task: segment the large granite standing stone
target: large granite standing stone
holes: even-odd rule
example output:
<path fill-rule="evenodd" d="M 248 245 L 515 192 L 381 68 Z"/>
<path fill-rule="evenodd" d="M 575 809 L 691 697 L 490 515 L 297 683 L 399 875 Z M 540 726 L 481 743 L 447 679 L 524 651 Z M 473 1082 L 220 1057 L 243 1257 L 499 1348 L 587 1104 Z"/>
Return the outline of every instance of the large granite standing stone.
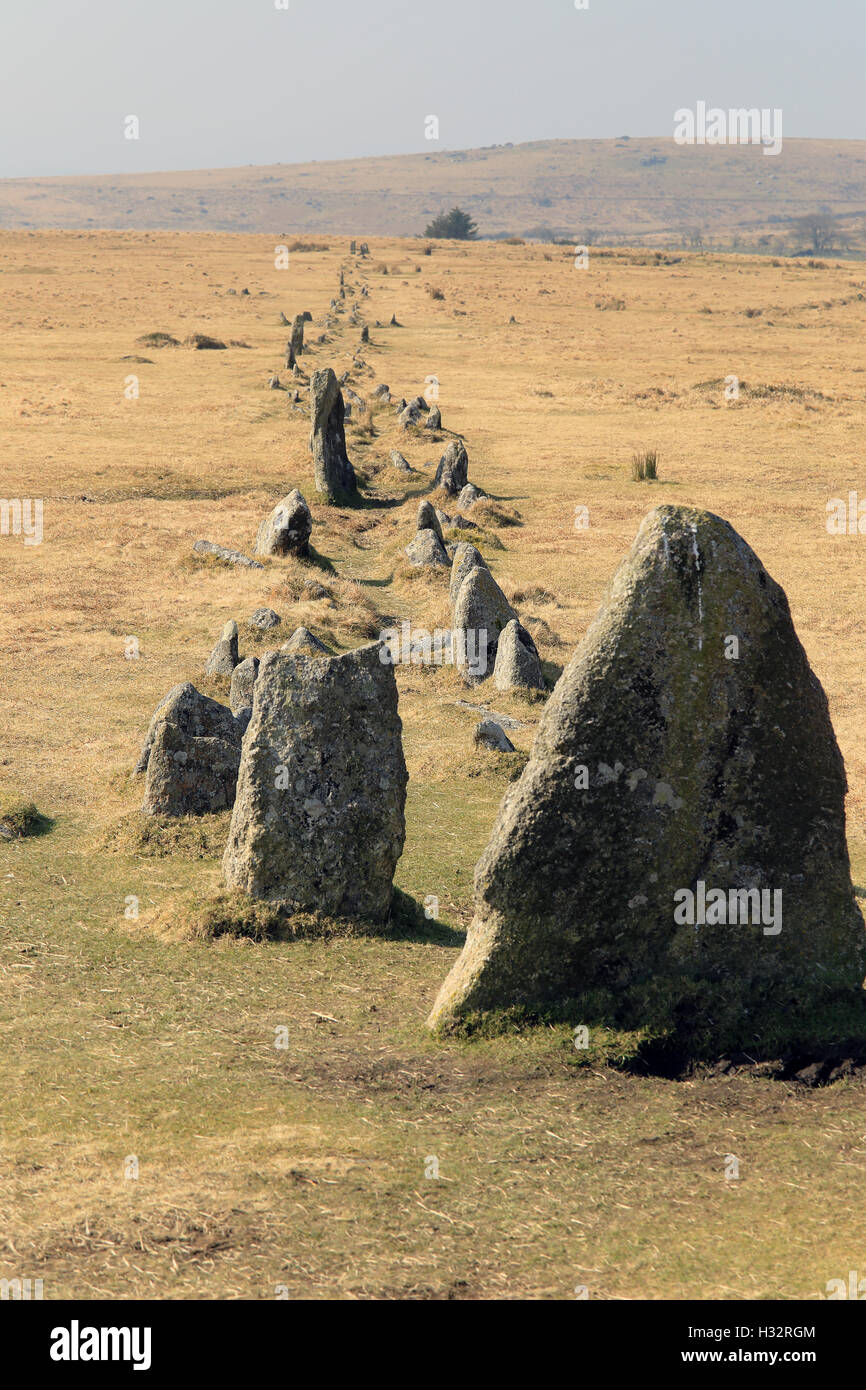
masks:
<path fill-rule="evenodd" d="M 259 525 L 254 553 L 261 555 L 286 555 L 307 556 L 309 552 L 309 539 L 312 528 L 312 517 L 307 502 L 296 487 L 276 506 L 271 514 Z"/>
<path fill-rule="evenodd" d="M 304 327 L 305 319 L 303 314 L 295 316 L 292 325 L 290 343 L 293 355 L 296 358 L 302 355 L 304 350 Z"/>
<path fill-rule="evenodd" d="M 256 684 L 253 715 L 245 739 L 236 803 L 223 862 L 226 883 L 255 897 L 325 914 L 383 920 L 389 911 L 394 870 L 402 851 L 405 834 L 404 808 L 407 782 L 393 666 L 380 660 L 381 643 L 373 643 L 336 657 L 277 652 L 263 657 Z"/>
<path fill-rule="evenodd" d="M 453 622 L 456 644 L 456 663 L 466 681 L 472 684 L 493 673 L 500 634 L 517 615 L 487 567 L 482 565 L 471 569 L 461 583 L 454 601 Z"/>
<path fill-rule="evenodd" d="M 229 808 L 234 801 L 245 721 L 237 720 L 227 707 L 200 693 L 190 682 L 174 687 L 159 705 L 153 717 L 137 769 L 146 772 L 143 813 L 168 815 L 203 814 Z"/>
<path fill-rule="evenodd" d="M 333 501 L 357 494 L 357 485 L 354 469 L 347 456 L 344 426 L 344 400 L 336 377 L 331 367 L 312 373 L 310 380 L 311 448 L 313 453 L 316 488 L 324 496 Z"/>
<path fill-rule="evenodd" d="M 449 495 L 457 497 L 468 482 L 468 457 L 466 449 L 462 441 L 452 439 L 447 446 L 440 460 L 435 476 L 434 485 L 442 487 Z"/>
<path fill-rule="evenodd" d="M 546 688 L 539 655 L 532 636 L 517 619 L 513 619 L 504 628 L 497 644 L 493 678 L 496 688 L 503 691 L 511 689 L 528 689 L 545 690 Z"/>
<path fill-rule="evenodd" d="M 866 969 L 866 934 L 851 886 L 844 817 L 845 775 L 825 696 L 795 633 L 785 595 L 741 537 L 724 521 L 708 512 L 664 505 L 647 516 L 594 621 L 547 703 L 527 768 L 505 796 L 489 843 L 475 869 L 476 910 L 465 947 L 435 1002 L 430 1025 L 443 1028 L 492 1010 L 556 1008 L 575 1024 L 610 1023 L 663 1030 L 694 1050 L 775 1047 L 807 1035 L 837 997 L 856 997 Z"/>
<path fill-rule="evenodd" d="M 487 568 L 487 564 L 482 555 L 475 546 L 468 542 L 458 542 L 454 552 L 449 589 L 449 600 L 452 605 L 456 602 L 457 595 L 464 579 L 476 567 Z"/>

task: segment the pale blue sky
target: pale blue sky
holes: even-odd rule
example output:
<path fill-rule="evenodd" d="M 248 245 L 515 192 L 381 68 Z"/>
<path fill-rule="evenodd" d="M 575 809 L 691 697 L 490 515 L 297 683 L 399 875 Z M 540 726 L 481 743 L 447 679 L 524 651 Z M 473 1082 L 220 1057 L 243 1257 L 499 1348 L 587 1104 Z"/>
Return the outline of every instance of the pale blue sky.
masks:
<path fill-rule="evenodd" d="M 674 111 L 702 99 L 711 105 L 783 108 L 785 137 L 866 138 L 866 0 L 589 0 L 589 10 L 577 11 L 573 0 L 289 0 L 285 12 L 267 0 L 2 0 L 0 31 L 0 176 L 123 172 L 321 160 L 541 139 L 672 134 Z M 440 117 L 440 145 L 424 141 L 424 118 L 431 113 Z M 134 113 L 142 123 L 139 141 L 123 139 L 123 119 Z"/>

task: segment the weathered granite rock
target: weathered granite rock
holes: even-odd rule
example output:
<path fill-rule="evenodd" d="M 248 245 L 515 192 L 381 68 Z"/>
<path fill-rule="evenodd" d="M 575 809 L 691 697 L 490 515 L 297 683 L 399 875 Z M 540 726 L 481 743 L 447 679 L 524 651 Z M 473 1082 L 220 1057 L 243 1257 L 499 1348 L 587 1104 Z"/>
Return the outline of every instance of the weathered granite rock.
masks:
<path fill-rule="evenodd" d="M 441 414 L 438 406 L 434 405 L 430 410 L 424 424 L 424 428 L 430 430 L 439 430 L 441 427 Z"/>
<path fill-rule="evenodd" d="M 259 658 L 251 656 L 237 664 L 232 674 L 229 701 L 233 715 L 237 715 L 242 709 L 251 707 L 253 702 L 253 688 L 257 677 L 259 666 Z"/>
<path fill-rule="evenodd" d="M 720 517 L 685 507 L 661 506 L 646 518 L 597 615 L 546 705 L 529 763 L 502 803 L 492 837 L 476 869 L 476 912 L 463 953 L 440 991 L 430 1022 L 444 1028 L 491 1010 L 556 1008 L 576 1024 L 609 1023 L 669 1032 L 678 1048 L 699 1055 L 744 1045 L 752 1056 L 809 1039 L 837 1000 L 858 998 L 866 964 L 866 932 L 851 887 L 844 814 L 845 774 L 823 692 L 794 630 L 786 597 L 742 538 Z"/>
<path fill-rule="evenodd" d="M 333 650 L 329 647 L 304 626 L 299 626 L 281 648 L 282 652 L 289 652 L 306 651 L 313 655 L 321 654 L 331 655 Z"/>
<path fill-rule="evenodd" d="M 487 568 L 487 564 L 480 552 L 471 543 L 462 541 L 457 544 L 453 559 L 451 577 L 449 587 L 449 600 L 452 605 L 455 603 L 460 586 L 471 570 L 477 567 Z"/>
<path fill-rule="evenodd" d="M 154 714 L 140 762 L 147 773 L 142 813 L 166 815 L 205 814 L 230 807 L 233 803 L 240 759 L 243 726 L 224 705 L 203 695 L 190 682 L 173 687 Z"/>
<path fill-rule="evenodd" d="M 402 472 L 409 472 L 413 471 L 404 456 L 397 450 L 390 451 L 390 459 L 392 466 Z"/>
<path fill-rule="evenodd" d="M 261 555 L 287 555 L 306 556 L 309 552 L 309 540 L 312 528 L 312 516 L 307 503 L 300 491 L 296 488 L 283 498 L 270 515 L 259 525 L 254 553 Z"/>
<path fill-rule="evenodd" d="M 467 484 L 468 464 L 468 454 L 461 440 L 451 440 L 441 458 L 435 476 L 435 485 L 440 486 L 450 495 L 457 496 Z"/>
<path fill-rule="evenodd" d="M 515 751 L 514 746 L 510 741 L 501 726 L 491 719 L 482 719 L 476 728 L 474 735 L 474 744 L 489 748 L 494 751 Z"/>
<path fill-rule="evenodd" d="M 281 624 L 281 617 L 272 609 L 267 607 L 263 607 L 256 610 L 247 621 L 247 626 L 255 629 L 266 630 L 273 628 Z"/>
<path fill-rule="evenodd" d="M 416 523 L 416 532 L 428 528 L 435 532 L 440 541 L 444 541 L 441 525 L 440 514 L 428 500 L 422 500 L 418 507 Z"/>
<path fill-rule="evenodd" d="M 421 413 L 417 406 L 413 403 L 409 403 L 405 408 L 400 411 L 398 418 L 401 428 L 408 429 L 420 424 L 421 420 Z"/>
<path fill-rule="evenodd" d="M 381 661 L 382 643 L 373 643 L 337 657 L 312 658 L 300 653 L 271 653 L 261 661 L 252 718 L 244 740 L 236 800 L 223 863 L 226 883 L 257 898 L 332 915 L 384 920 L 390 907 L 394 869 L 402 851 L 405 834 L 404 810 L 407 780 L 393 666 Z"/>
<path fill-rule="evenodd" d="M 453 627 L 457 637 L 456 663 L 466 681 L 472 683 L 483 679 L 493 671 L 500 634 L 511 620 L 518 617 L 486 566 L 479 566 L 470 570 L 460 584 L 454 603 Z"/>
<path fill-rule="evenodd" d="M 310 380 L 311 448 L 313 453 L 316 487 L 319 493 L 333 501 L 358 494 L 354 469 L 347 456 L 344 427 L 344 401 L 335 375 L 331 367 L 312 373 Z"/>
<path fill-rule="evenodd" d="M 263 569 L 261 564 L 240 552 L 217 544 L 201 538 L 193 544 L 193 551 L 199 555 L 212 555 L 226 564 L 255 569 Z"/>
<path fill-rule="evenodd" d="M 512 619 L 502 631 L 497 647 L 493 678 L 496 688 L 504 691 L 512 688 L 545 690 L 546 686 L 537 649 L 531 634 L 516 619 Z"/>
<path fill-rule="evenodd" d="M 210 674 L 230 676 L 239 662 L 238 643 L 238 627 L 235 621 L 229 619 L 224 626 L 221 638 L 214 647 L 207 661 L 205 668 L 205 674 Z"/>
<path fill-rule="evenodd" d="M 294 317 L 292 325 L 290 344 L 295 358 L 302 356 L 304 349 L 304 316 L 301 314 Z"/>
<path fill-rule="evenodd" d="M 430 527 L 417 531 L 409 545 L 404 549 L 411 565 L 417 567 L 429 565 L 446 568 L 450 565 L 449 557 L 440 535 Z"/>
<path fill-rule="evenodd" d="M 461 490 L 457 499 L 458 508 L 462 511 L 467 510 L 477 500 L 485 496 L 485 494 L 473 484 L 467 483 Z"/>

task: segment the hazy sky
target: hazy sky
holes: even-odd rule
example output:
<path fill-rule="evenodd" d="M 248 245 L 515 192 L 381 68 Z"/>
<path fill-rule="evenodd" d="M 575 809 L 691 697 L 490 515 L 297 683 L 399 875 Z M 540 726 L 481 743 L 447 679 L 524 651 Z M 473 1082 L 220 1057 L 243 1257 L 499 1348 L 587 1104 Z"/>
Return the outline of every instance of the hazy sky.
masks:
<path fill-rule="evenodd" d="M 209 0 L 0 0 L 0 177 L 194 168 L 355 157 L 560 137 L 575 138 L 673 134 L 673 112 L 700 99 L 717 106 L 782 107 L 785 137 L 865 138 L 866 0 L 589 0 L 588 10 L 576 10 L 574 0 L 285 0 Z M 424 140 L 427 115 L 440 118 L 439 144 Z M 139 117 L 140 139 L 124 139 L 124 117 Z"/>

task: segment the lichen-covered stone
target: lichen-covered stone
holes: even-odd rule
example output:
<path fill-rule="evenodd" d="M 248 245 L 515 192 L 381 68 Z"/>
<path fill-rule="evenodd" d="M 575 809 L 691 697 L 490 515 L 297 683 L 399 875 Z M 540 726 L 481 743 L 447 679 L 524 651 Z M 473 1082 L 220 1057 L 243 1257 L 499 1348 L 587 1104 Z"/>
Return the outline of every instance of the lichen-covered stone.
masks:
<path fill-rule="evenodd" d="M 485 718 L 480 721 L 476 728 L 473 736 L 475 744 L 496 751 L 515 751 L 514 746 L 508 738 L 500 724 L 493 720 Z"/>
<path fill-rule="evenodd" d="M 434 530 L 440 540 L 444 541 L 439 513 L 428 500 L 424 500 L 419 503 L 416 522 L 416 532 L 428 528 Z"/>
<path fill-rule="evenodd" d="M 498 641 L 493 676 L 494 686 L 503 691 L 514 688 L 542 690 L 546 688 L 540 660 L 533 638 L 517 619 L 513 619 L 503 630 Z"/>
<path fill-rule="evenodd" d="M 354 469 L 347 455 L 344 426 L 344 400 L 336 377 L 331 367 L 312 373 L 310 380 L 311 448 L 313 455 L 316 487 L 319 493 L 334 502 L 357 494 L 357 484 Z"/>
<path fill-rule="evenodd" d="M 259 526 L 254 553 L 261 555 L 294 555 L 303 557 L 309 554 L 309 540 L 312 528 L 312 517 L 308 504 L 299 490 L 295 488 L 276 506 L 272 512 Z"/>
<path fill-rule="evenodd" d="M 475 546 L 468 542 L 459 542 L 456 546 L 452 563 L 452 568 L 449 589 L 449 602 L 454 605 L 460 586 L 471 570 L 477 567 L 488 568 L 485 560 Z"/>
<path fill-rule="evenodd" d="M 229 702 L 232 713 L 236 716 L 242 709 L 252 707 L 253 701 L 253 689 L 257 676 L 260 662 L 258 657 L 250 656 L 238 664 L 232 673 Z"/>
<path fill-rule="evenodd" d="M 405 548 L 405 553 L 409 560 L 410 564 L 416 567 L 429 566 L 448 568 L 450 564 L 449 557 L 440 534 L 428 527 L 417 531 L 411 542 Z"/>
<path fill-rule="evenodd" d="M 298 626 L 281 648 L 285 652 L 306 651 L 313 655 L 321 654 L 332 655 L 332 650 L 305 626 Z"/>
<path fill-rule="evenodd" d="M 173 688 L 154 714 L 142 754 L 146 776 L 142 813 L 168 815 L 203 814 L 229 808 L 234 801 L 244 725 L 223 705 L 202 694 L 189 682 Z"/>
<path fill-rule="evenodd" d="M 505 795 L 491 838 L 476 868 L 476 910 L 464 950 L 438 996 L 430 1022 L 443 1028 L 493 1010 L 558 1008 L 578 1024 L 605 1023 L 666 1030 L 685 1047 L 775 1046 L 804 1036 L 834 999 L 857 995 L 866 969 L 866 935 L 851 887 L 844 814 L 845 776 L 824 693 L 795 634 L 786 597 L 742 538 L 726 522 L 707 512 L 665 505 L 647 516 L 594 621 L 547 703 L 527 768 Z M 737 890 L 765 890 L 758 921 L 700 920 L 700 894 L 713 890 L 743 913 L 753 903 Z M 695 911 L 689 923 L 685 892 L 694 894 Z"/>
<path fill-rule="evenodd" d="M 382 643 L 374 643 L 332 658 L 278 652 L 269 654 L 261 661 L 252 718 L 245 736 L 237 796 L 223 863 L 226 883 L 257 898 L 332 915 L 384 920 L 390 907 L 394 869 L 402 851 L 405 834 L 404 809 L 407 780 L 393 667 L 381 660 Z"/>
<path fill-rule="evenodd" d="M 435 485 L 440 486 L 450 495 L 457 497 L 468 482 L 468 454 L 461 440 L 451 440 L 441 458 L 435 476 Z"/>
<path fill-rule="evenodd" d="M 208 658 L 205 668 L 205 674 L 231 676 L 239 661 L 238 642 L 238 627 L 236 622 L 229 620 L 224 626 L 221 637 L 214 647 Z"/>
<path fill-rule="evenodd" d="M 486 566 L 477 566 L 470 570 L 460 585 L 454 604 L 453 626 L 457 639 L 456 663 L 466 681 L 473 683 L 490 675 L 493 671 L 500 634 L 517 615 Z"/>

